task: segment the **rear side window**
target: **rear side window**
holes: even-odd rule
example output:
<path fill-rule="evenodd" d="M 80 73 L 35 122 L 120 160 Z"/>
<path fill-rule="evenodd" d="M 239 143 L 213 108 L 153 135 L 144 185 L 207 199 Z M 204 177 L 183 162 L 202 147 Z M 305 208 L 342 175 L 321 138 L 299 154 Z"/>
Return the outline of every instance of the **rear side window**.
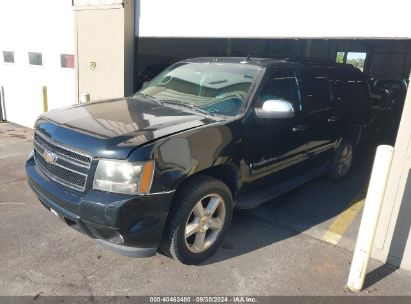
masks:
<path fill-rule="evenodd" d="M 331 68 L 326 70 L 333 87 L 334 99 L 338 102 L 351 103 L 355 103 L 363 101 L 367 101 L 370 97 L 369 89 L 365 80 L 363 76 L 358 72 L 354 70 L 348 69 L 341 69 Z"/>
<path fill-rule="evenodd" d="M 297 83 L 295 76 L 292 70 L 288 69 L 279 69 L 270 74 L 269 78 L 265 84 L 260 94 L 259 98 L 257 102 L 257 107 L 260 107 L 264 101 L 271 100 L 283 100 L 288 101 L 292 103 L 297 104 L 299 100 L 299 95 Z"/>
<path fill-rule="evenodd" d="M 308 69 L 301 70 L 302 85 L 303 89 L 303 109 L 309 112 L 321 110 L 325 109 L 330 107 L 330 87 L 328 79 L 323 69 L 319 68 L 312 68 Z"/>
<path fill-rule="evenodd" d="M 342 69 L 334 67 L 326 68 L 326 72 L 328 76 L 332 89 L 333 93 L 334 101 L 338 102 L 342 101 L 346 101 L 347 99 L 349 87 L 348 86 L 348 80 L 350 79 L 349 74 L 345 69 Z"/>
<path fill-rule="evenodd" d="M 366 101 L 369 97 L 369 93 L 366 82 L 363 80 L 351 80 L 353 81 L 348 81 L 348 88 L 347 101 L 352 102 L 357 102 Z"/>

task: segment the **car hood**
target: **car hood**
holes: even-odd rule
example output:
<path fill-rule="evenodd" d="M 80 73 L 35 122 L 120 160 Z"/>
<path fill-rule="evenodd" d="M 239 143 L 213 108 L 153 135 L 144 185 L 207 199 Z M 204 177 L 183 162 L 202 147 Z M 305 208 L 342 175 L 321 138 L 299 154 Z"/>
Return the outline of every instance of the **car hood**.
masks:
<path fill-rule="evenodd" d="M 160 138 L 186 130 L 202 126 L 216 121 L 215 117 L 210 117 L 177 107 L 159 104 L 148 100 L 130 97 L 77 105 L 44 113 L 38 120 L 35 127 L 37 131 L 57 142 L 89 153 L 96 157 L 100 157 L 120 159 L 126 159 L 132 150 L 136 147 Z"/>

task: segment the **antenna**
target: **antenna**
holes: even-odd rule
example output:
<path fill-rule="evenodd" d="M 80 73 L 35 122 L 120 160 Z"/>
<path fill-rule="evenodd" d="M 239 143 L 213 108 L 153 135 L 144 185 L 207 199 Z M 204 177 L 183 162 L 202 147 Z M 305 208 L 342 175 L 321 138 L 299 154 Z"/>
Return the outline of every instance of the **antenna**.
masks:
<path fill-rule="evenodd" d="M 253 59 L 252 59 L 250 55 L 247 55 L 246 59 L 241 61 L 240 63 L 249 63 L 255 60 Z"/>

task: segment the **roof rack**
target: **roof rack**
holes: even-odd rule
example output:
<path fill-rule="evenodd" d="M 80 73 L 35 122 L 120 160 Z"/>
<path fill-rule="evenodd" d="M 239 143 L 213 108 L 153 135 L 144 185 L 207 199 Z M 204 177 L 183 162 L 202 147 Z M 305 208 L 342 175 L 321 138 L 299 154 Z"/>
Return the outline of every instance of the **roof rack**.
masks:
<path fill-rule="evenodd" d="M 247 55 L 246 59 L 241 61 L 240 63 L 249 63 L 254 61 L 256 60 L 250 57 L 252 56 L 248 55 Z"/>
<path fill-rule="evenodd" d="M 322 63 L 333 64 L 337 64 L 336 62 L 330 59 L 326 58 L 307 57 L 288 57 L 283 60 L 289 62 L 297 61 L 307 63 Z"/>

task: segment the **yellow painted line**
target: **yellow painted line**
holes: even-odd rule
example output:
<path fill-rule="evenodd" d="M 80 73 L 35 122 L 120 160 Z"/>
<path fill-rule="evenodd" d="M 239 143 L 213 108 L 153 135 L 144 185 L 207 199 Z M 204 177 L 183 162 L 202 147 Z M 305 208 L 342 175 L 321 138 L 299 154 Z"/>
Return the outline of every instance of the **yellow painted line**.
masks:
<path fill-rule="evenodd" d="M 365 202 L 365 198 L 356 202 L 336 217 L 336 218 L 331 224 L 328 229 L 323 236 L 323 240 L 330 243 L 337 245 L 340 240 L 347 229 L 354 220 L 363 207 Z"/>

